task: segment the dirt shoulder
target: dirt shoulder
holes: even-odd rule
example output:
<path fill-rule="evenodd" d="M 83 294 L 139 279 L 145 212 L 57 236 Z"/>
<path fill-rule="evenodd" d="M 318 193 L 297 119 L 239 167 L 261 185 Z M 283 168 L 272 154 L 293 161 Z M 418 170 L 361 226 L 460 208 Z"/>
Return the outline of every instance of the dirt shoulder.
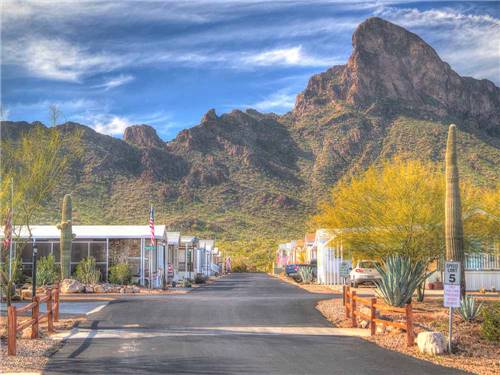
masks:
<path fill-rule="evenodd" d="M 0 317 L 0 337 L 1 343 L 0 354 L 0 373 L 13 372 L 41 372 L 46 365 L 51 355 L 59 349 L 63 342 L 54 340 L 49 338 L 46 328 L 46 323 L 40 323 L 40 338 L 36 339 L 30 339 L 31 329 L 29 328 L 18 334 L 17 343 L 17 356 L 7 356 L 7 320 L 5 316 Z M 85 320 L 85 317 L 73 317 L 75 318 L 61 319 L 53 324 L 57 333 L 69 330 Z M 20 317 L 19 321 L 29 318 L 27 317 Z"/>
<path fill-rule="evenodd" d="M 385 348 L 444 366 L 460 369 L 482 375 L 500 374 L 500 346 L 482 338 L 480 330 L 481 321 L 471 323 L 465 322 L 455 313 L 453 328 L 454 332 L 454 353 L 437 356 L 427 355 L 420 353 L 417 346 L 407 348 L 406 343 L 406 333 L 396 330 L 363 338 Z M 448 310 L 442 307 L 442 297 L 428 297 L 424 303 L 415 303 L 413 308 L 416 334 L 425 330 L 430 331 L 441 331 L 447 338 L 448 332 Z M 345 318 L 345 311 L 341 299 L 321 300 L 316 307 L 323 315 L 337 327 L 351 327 L 351 320 Z M 484 298 L 484 304 L 491 303 L 494 298 Z"/>

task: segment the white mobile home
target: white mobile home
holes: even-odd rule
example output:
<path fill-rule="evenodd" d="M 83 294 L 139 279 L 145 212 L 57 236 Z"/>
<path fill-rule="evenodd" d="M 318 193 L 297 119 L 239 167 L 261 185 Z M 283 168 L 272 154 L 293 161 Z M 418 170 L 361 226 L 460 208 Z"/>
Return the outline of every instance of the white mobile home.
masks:
<path fill-rule="evenodd" d="M 71 258 L 71 271 L 74 272 L 78 263 L 83 259 L 90 256 L 94 257 L 102 276 L 102 280 L 107 280 L 110 266 L 120 262 L 127 262 L 132 269 L 135 280 L 142 285 L 157 285 L 161 273 L 164 269 L 164 262 L 166 258 L 165 225 L 155 225 L 155 241 L 151 249 L 151 232 L 148 225 L 73 225 L 72 229 L 75 237 L 72 243 Z M 60 249 L 59 244 L 60 232 L 56 226 L 46 225 L 35 225 L 31 227 L 32 237 L 36 244 L 38 251 L 38 258 L 53 254 L 57 263 L 60 263 Z M 19 231 L 15 230 L 13 245 L 13 254 L 20 253 L 22 262 L 23 271 L 27 276 L 31 276 L 33 264 L 33 244 L 27 241 L 29 237 L 28 230 L 24 227 Z M 168 254 L 169 257 L 174 257 L 178 246 L 174 239 L 168 242 L 172 255 Z M 3 237 L 3 232 L 0 232 L 0 237 Z"/>

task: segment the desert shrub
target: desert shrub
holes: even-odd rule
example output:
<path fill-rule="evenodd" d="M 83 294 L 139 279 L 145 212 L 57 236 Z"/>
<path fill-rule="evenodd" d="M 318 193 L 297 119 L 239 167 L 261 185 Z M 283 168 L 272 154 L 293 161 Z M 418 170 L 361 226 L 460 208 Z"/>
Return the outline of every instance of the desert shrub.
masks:
<path fill-rule="evenodd" d="M 231 272 L 236 273 L 243 273 L 248 271 L 248 267 L 247 264 L 243 263 L 241 263 L 232 267 L 232 268 Z"/>
<path fill-rule="evenodd" d="M 301 282 L 308 284 L 312 282 L 313 280 L 313 271 L 312 267 L 300 267 L 299 272 L 299 274 Z"/>
<path fill-rule="evenodd" d="M 124 263 L 120 263 L 110 267 L 110 275 L 109 279 L 112 284 L 129 285 L 132 280 L 132 272 L 128 264 Z"/>
<path fill-rule="evenodd" d="M 462 299 L 460 307 L 458 311 L 461 317 L 466 321 L 470 322 L 476 319 L 480 312 L 482 307 L 482 303 L 478 303 L 474 297 L 467 296 Z"/>
<path fill-rule="evenodd" d="M 194 280 L 194 283 L 197 284 L 202 284 L 206 283 L 207 277 L 202 274 L 197 274 Z"/>
<path fill-rule="evenodd" d="M 500 302 L 495 302 L 490 306 L 483 308 L 482 312 L 483 322 L 481 328 L 482 334 L 487 340 L 492 341 L 498 343 L 500 342 Z"/>
<path fill-rule="evenodd" d="M 386 258 L 383 265 L 374 263 L 382 279 L 375 281 L 377 288 L 377 292 L 389 306 L 402 307 L 411 301 L 412 296 L 417 288 L 428 276 L 426 269 L 426 263 L 423 261 L 412 261 L 409 257 L 400 255 L 391 255 Z"/>
<path fill-rule="evenodd" d="M 37 267 L 37 282 L 41 285 L 47 285 L 55 283 L 59 279 L 60 271 L 55 262 L 55 257 L 51 254 L 46 257 L 42 257 L 38 262 Z"/>
<path fill-rule="evenodd" d="M 98 283 L 101 275 L 99 271 L 96 266 L 96 261 L 94 257 L 89 257 L 80 261 L 76 268 L 76 279 L 81 282 L 85 284 L 94 284 Z"/>

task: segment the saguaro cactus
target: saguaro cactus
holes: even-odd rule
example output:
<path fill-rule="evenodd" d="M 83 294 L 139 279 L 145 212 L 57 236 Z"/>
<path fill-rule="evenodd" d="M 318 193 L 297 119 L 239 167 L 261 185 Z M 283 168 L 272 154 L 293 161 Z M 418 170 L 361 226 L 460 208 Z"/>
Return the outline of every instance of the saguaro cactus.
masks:
<path fill-rule="evenodd" d="M 62 214 L 62 218 L 61 223 L 56 226 L 60 231 L 60 249 L 61 271 L 61 280 L 69 278 L 71 274 L 70 266 L 71 256 L 71 250 L 73 237 L 72 228 L 72 200 L 70 194 L 66 194 L 63 199 Z"/>
<path fill-rule="evenodd" d="M 445 213 L 445 230 L 446 252 L 446 259 L 460 262 L 462 271 L 461 284 L 461 292 L 462 298 L 465 294 L 464 259 L 464 251 L 463 228 L 461 204 L 459 185 L 459 177 L 457 161 L 456 140 L 456 126 L 452 123 L 449 127 L 446 154 L 446 190 Z"/>

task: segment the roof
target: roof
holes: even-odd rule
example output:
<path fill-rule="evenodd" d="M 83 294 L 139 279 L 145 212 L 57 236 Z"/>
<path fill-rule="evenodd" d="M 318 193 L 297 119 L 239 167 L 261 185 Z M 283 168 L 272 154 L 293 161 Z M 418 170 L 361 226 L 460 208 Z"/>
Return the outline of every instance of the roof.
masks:
<path fill-rule="evenodd" d="M 180 238 L 180 242 L 183 244 L 194 244 L 197 240 L 198 239 L 194 236 L 181 236 Z"/>
<path fill-rule="evenodd" d="M 209 239 L 200 239 L 199 242 L 199 247 L 207 250 L 211 250 L 213 249 L 215 244 L 215 240 Z"/>
<path fill-rule="evenodd" d="M 105 238 L 122 239 L 151 238 L 151 231 L 148 225 L 72 225 L 72 232 L 76 235 L 75 239 L 107 239 Z M 60 236 L 60 232 L 55 225 L 33 225 L 31 227 L 33 238 L 38 239 L 58 239 Z M 163 239 L 165 230 L 165 225 L 155 225 L 155 239 Z M 24 225 L 21 229 L 20 238 L 28 238 L 29 236 L 27 228 Z M 3 237 L 3 229 L 0 229 L 0 237 Z M 18 234 L 18 229 L 14 231 Z"/>
<path fill-rule="evenodd" d="M 310 244 L 314 243 L 316 235 L 315 233 L 307 233 L 305 236 L 305 240 L 306 244 Z"/>
<path fill-rule="evenodd" d="M 166 239 L 169 245 L 178 245 L 180 242 L 180 237 L 181 239 L 180 232 L 166 232 Z"/>

